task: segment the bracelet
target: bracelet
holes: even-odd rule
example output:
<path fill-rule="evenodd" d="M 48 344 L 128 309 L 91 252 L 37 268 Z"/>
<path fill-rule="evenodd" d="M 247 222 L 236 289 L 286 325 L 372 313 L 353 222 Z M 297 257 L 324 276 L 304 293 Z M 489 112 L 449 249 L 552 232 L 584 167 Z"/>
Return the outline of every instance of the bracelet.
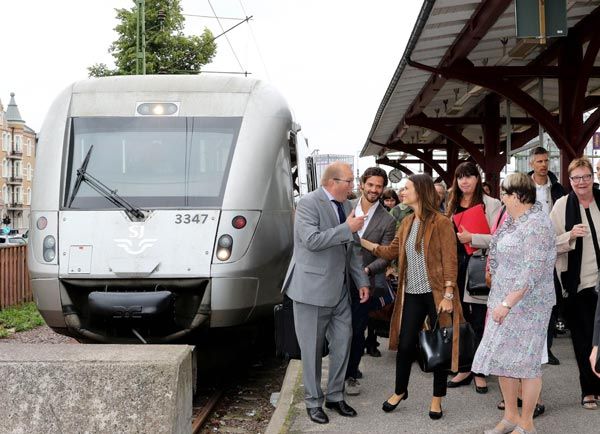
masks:
<path fill-rule="evenodd" d="M 508 309 L 509 311 L 511 308 L 511 307 L 506 301 L 502 301 L 501 303 L 501 307 L 502 306 Z"/>
<path fill-rule="evenodd" d="M 450 301 L 454 299 L 454 293 L 446 292 L 445 294 L 444 292 L 443 298 L 447 300 L 451 300 Z"/>

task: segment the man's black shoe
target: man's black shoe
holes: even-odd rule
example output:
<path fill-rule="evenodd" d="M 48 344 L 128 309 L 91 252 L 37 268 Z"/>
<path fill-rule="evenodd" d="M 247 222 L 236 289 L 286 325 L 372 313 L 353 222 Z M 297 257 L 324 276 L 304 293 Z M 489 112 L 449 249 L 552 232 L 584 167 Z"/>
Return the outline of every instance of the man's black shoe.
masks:
<path fill-rule="evenodd" d="M 325 405 L 326 408 L 336 410 L 341 416 L 352 417 L 357 416 L 357 412 L 343 400 L 338 402 L 326 402 Z"/>
<path fill-rule="evenodd" d="M 548 364 L 551 365 L 560 365 L 560 362 L 554 354 L 549 350 L 548 351 Z"/>
<path fill-rule="evenodd" d="M 363 377 L 363 373 L 359 370 L 361 369 L 357 369 L 356 376 L 355 378 L 358 379 L 362 379 Z"/>
<path fill-rule="evenodd" d="M 373 357 L 380 357 L 382 356 L 380 351 L 376 348 L 378 347 L 370 347 L 368 348 L 367 349 L 367 354 Z"/>
<path fill-rule="evenodd" d="M 309 416 L 309 417 L 313 422 L 321 424 L 327 424 L 329 421 L 327 414 L 325 413 L 321 407 L 316 407 L 312 408 L 307 408 L 307 412 Z"/>

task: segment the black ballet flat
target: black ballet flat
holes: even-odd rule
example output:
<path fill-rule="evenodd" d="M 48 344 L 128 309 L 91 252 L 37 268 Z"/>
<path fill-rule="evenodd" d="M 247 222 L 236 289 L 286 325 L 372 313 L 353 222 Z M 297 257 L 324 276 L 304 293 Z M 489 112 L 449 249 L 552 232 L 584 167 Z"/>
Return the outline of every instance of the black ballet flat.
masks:
<path fill-rule="evenodd" d="M 400 400 L 395 404 L 391 404 L 387 399 L 383 404 L 381 409 L 385 412 L 390 412 L 396 409 L 400 402 L 407 399 L 408 395 L 408 391 L 406 391 Z"/>
<path fill-rule="evenodd" d="M 458 382 L 455 382 L 451 380 L 448 380 L 447 385 L 448 388 L 456 388 L 462 386 L 469 385 L 473 380 L 474 375 L 471 372 L 467 377 L 462 380 Z"/>
<path fill-rule="evenodd" d="M 484 394 L 488 393 L 489 390 L 487 385 L 485 386 L 477 386 L 475 383 L 475 388 L 476 392 L 480 394 Z"/>
<path fill-rule="evenodd" d="M 440 405 L 440 410 L 439 412 L 431 411 L 430 409 L 429 413 L 429 417 L 433 420 L 438 420 L 442 418 L 443 416 L 443 411 Z"/>

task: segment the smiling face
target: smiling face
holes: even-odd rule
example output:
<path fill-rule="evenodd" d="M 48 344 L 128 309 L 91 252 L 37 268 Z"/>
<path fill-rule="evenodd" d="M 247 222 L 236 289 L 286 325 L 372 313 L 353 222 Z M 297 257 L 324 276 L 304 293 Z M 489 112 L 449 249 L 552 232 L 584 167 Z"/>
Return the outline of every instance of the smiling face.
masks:
<path fill-rule="evenodd" d="M 578 197 L 588 197 L 592 193 L 593 183 L 593 175 L 590 169 L 584 166 L 580 166 L 573 169 L 569 174 L 570 183 L 573 190 Z"/>
<path fill-rule="evenodd" d="M 418 195 L 415 189 L 413 181 L 408 180 L 402 193 L 402 203 L 409 206 L 413 206 L 417 204 L 419 199 Z"/>
<path fill-rule="evenodd" d="M 467 195 L 474 194 L 477 184 L 478 180 L 477 176 L 472 175 L 470 176 L 463 176 L 458 179 L 458 186 L 462 193 Z"/>
<path fill-rule="evenodd" d="M 364 183 L 361 184 L 362 194 L 365 199 L 370 203 L 374 203 L 378 201 L 381 196 L 383 192 L 384 186 L 384 179 L 379 176 L 371 176 L 366 179 Z M 392 208 L 394 205 L 394 200 L 392 197 Z M 383 202 L 389 200 L 391 199 L 387 199 Z"/>

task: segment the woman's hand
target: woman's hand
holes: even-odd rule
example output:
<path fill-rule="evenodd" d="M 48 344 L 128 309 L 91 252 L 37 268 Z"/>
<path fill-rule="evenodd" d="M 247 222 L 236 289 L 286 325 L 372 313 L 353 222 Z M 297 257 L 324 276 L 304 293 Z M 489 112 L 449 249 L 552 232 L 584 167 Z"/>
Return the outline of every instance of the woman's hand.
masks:
<path fill-rule="evenodd" d="M 584 237 L 587 233 L 587 226 L 583 224 L 578 224 L 574 225 L 570 232 L 570 240 L 572 240 L 578 237 Z"/>
<path fill-rule="evenodd" d="M 379 245 L 363 238 L 360 239 L 361 246 L 371 253 L 373 253 L 373 249 Z"/>
<path fill-rule="evenodd" d="M 595 369 L 596 362 L 597 360 L 598 346 L 593 346 L 589 359 L 591 366 L 592 371 L 593 371 L 596 376 L 600 377 L 600 373 L 598 373 Z"/>
<path fill-rule="evenodd" d="M 460 242 L 464 244 L 473 242 L 472 241 L 472 234 L 465 228 L 461 224 L 460 229 L 462 231 L 457 233 L 457 236 Z"/>
<path fill-rule="evenodd" d="M 452 313 L 453 311 L 453 305 L 451 300 L 446 299 L 442 299 L 438 307 L 438 312 L 448 313 Z"/>
<path fill-rule="evenodd" d="M 497 305 L 492 311 L 492 317 L 493 321 L 499 324 L 503 324 L 502 323 L 508 314 L 510 310 L 508 308 L 501 305 Z"/>

